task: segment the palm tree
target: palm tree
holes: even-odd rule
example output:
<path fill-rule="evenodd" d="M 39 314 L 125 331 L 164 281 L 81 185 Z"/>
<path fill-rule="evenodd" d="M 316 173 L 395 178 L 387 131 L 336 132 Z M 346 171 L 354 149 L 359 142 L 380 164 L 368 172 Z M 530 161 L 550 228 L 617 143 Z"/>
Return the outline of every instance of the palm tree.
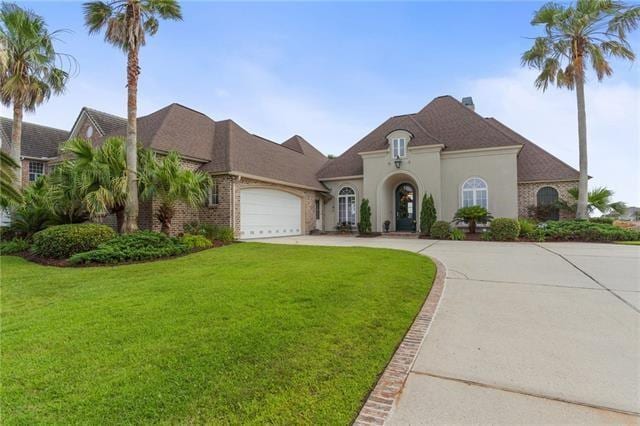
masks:
<path fill-rule="evenodd" d="M 10 155 L 0 150 L 0 208 L 4 209 L 10 206 L 19 204 L 22 199 L 20 192 L 15 188 L 14 183 L 16 180 L 16 176 L 15 169 L 18 169 L 18 163 L 13 160 Z"/>
<path fill-rule="evenodd" d="M 53 94 L 59 94 L 63 92 L 69 76 L 63 65 L 73 66 L 75 60 L 70 56 L 55 51 L 53 44 L 60 31 L 49 32 L 43 18 L 12 3 L 2 3 L 0 10 L 0 72 L 0 102 L 7 107 L 13 107 L 13 123 L 11 141 L 11 156 L 19 166 L 16 180 L 17 186 L 21 188 L 21 170 L 20 161 L 23 111 L 33 111 Z"/>
<path fill-rule="evenodd" d="M 117 222 L 117 231 L 122 232 L 124 228 L 124 211 L 128 191 L 126 169 L 124 143 L 121 138 L 107 138 L 99 148 L 94 148 L 90 141 L 82 139 L 73 139 L 65 143 L 63 151 L 73 154 L 75 158 L 72 161 L 77 173 L 78 191 L 82 193 L 84 205 L 92 218 L 102 217 L 108 214 L 115 214 Z"/>
<path fill-rule="evenodd" d="M 74 162 L 68 160 L 58 165 L 48 177 L 50 185 L 51 209 L 52 221 L 56 224 L 64 224 L 81 223 L 89 220 L 90 216 L 84 202 L 85 192 L 82 183 L 83 174 L 76 166 Z"/>
<path fill-rule="evenodd" d="M 579 162 L 580 173 L 579 180 L 579 194 L 576 212 L 576 218 L 584 218 L 588 217 L 587 206 L 588 176 L 586 115 L 584 87 L 587 68 L 592 67 L 599 81 L 612 74 L 613 70 L 607 59 L 613 57 L 631 61 L 635 60 L 635 55 L 627 41 L 627 33 L 637 28 L 640 18 L 640 6 L 627 6 L 623 3 L 610 0 L 578 0 L 575 5 L 565 5 L 551 2 L 544 5 L 534 14 L 531 25 L 544 25 L 545 35 L 535 38 L 533 47 L 522 54 L 522 64 L 541 71 L 534 83 L 538 89 L 545 91 L 550 84 L 576 91 L 578 118 Z"/>
<path fill-rule="evenodd" d="M 605 187 L 598 187 L 588 192 L 587 211 L 589 215 L 596 210 L 605 215 L 612 213 L 624 214 L 627 208 L 626 204 L 623 202 L 613 202 L 612 200 L 614 193 L 613 191 Z M 572 188 L 567 191 L 573 201 L 563 200 L 558 202 L 559 206 L 564 210 L 575 213 L 577 206 L 576 202 L 579 196 L 579 192 L 578 188 Z"/>
<path fill-rule="evenodd" d="M 85 24 L 91 34 L 105 30 L 105 41 L 118 47 L 127 53 L 127 123 L 126 154 L 128 197 L 126 201 L 126 215 L 125 232 L 134 232 L 137 228 L 138 204 L 137 169 L 137 89 L 140 70 L 139 63 L 139 48 L 145 44 L 145 34 L 153 35 L 157 33 L 159 26 L 158 16 L 163 19 L 178 20 L 182 19 L 180 6 L 176 0 L 113 0 L 108 2 L 98 1 L 84 3 Z"/>
<path fill-rule="evenodd" d="M 141 172 L 140 180 L 144 188 L 141 194 L 141 198 L 149 200 L 155 197 L 159 200 L 159 209 L 155 216 L 161 222 L 161 233 L 169 234 L 172 220 L 175 214 L 176 205 L 181 201 L 191 207 L 196 207 L 204 204 L 207 196 L 207 191 L 211 184 L 211 179 L 208 174 L 183 168 L 179 156 L 176 152 L 171 152 L 162 159 L 157 159 L 153 152 L 146 150 L 143 155 L 143 162 L 145 166 Z"/>

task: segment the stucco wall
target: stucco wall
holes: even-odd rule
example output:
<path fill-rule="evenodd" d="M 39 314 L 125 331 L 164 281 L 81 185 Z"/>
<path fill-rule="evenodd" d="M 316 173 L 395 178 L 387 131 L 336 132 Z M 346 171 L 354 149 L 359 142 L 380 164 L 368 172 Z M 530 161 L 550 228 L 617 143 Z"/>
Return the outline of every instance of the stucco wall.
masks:
<path fill-rule="evenodd" d="M 442 154 L 442 208 L 439 212 L 438 219 L 451 221 L 456 211 L 461 205 L 461 187 L 466 180 L 472 177 L 479 177 L 485 180 L 488 186 L 488 210 L 495 217 L 501 217 L 518 218 L 517 157 L 518 148 L 505 148 L 498 150 L 491 149 L 487 150 L 452 151 Z"/>
<path fill-rule="evenodd" d="M 420 206 L 422 198 L 425 193 L 433 194 L 437 212 L 441 213 L 441 177 L 440 146 L 429 146 L 427 147 L 409 147 L 407 157 L 403 159 L 399 169 L 395 164 L 390 149 L 380 152 L 362 154 L 364 171 L 363 187 L 364 197 L 370 200 L 372 215 L 372 229 L 379 232 L 383 231 L 383 224 L 385 220 L 390 220 L 391 224 L 390 230 L 395 230 L 395 190 L 401 183 L 409 183 L 413 185 L 416 191 L 416 219 L 419 225 Z"/>
<path fill-rule="evenodd" d="M 340 190 L 346 186 L 353 188 L 356 193 L 356 213 L 357 221 L 359 218 L 359 209 L 363 196 L 363 179 L 347 179 L 349 180 L 331 181 L 325 181 L 324 184 L 329 190 L 331 197 L 330 199 L 323 203 L 323 207 L 322 211 L 323 215 L 323 231 L 335 231 L 338 223 L 338 204 L 337 198 Z"/>

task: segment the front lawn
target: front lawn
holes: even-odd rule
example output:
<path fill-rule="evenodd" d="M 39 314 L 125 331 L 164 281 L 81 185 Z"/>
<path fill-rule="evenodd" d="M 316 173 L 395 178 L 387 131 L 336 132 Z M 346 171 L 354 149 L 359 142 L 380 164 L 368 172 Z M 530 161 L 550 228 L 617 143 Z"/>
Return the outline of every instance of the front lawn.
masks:
<path fill-rule="evenodd" d="M 290 246 L 242 243 L 164 261 L 115 267 L 61 268 L 40 266 L 16 257 L 2 256 L 2 366 L 0 370 L 3 424 L 52 424 L 166 423 L 345 424 L 351 422 L 426 298 L 436 269 L 426 257 L 406 252 L 376 249 Z"/>
<path fill-rule="evenodd" d="M 617 244 L 630 245 L 640 245 L 640 241 L 618 241 Z"/>

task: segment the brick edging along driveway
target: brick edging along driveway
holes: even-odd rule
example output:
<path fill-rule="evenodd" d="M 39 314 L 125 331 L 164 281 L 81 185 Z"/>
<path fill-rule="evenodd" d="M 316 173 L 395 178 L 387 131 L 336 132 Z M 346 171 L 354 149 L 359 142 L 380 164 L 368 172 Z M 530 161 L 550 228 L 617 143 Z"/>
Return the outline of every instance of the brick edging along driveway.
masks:
<path fill-rule="evenodd" d="M 445 265 L 435 259 L 430 258 L 435 264 L 437 269 L 436 276 L 430 291 L 424 303 L 412 324 L 377 383 L 375 387 L 368 397 L 353 425 L 382 425 L 388 417 L 398 397 L 402 390 L 422 344 L 426 336 L 443 292 L 446 273 Z"/>

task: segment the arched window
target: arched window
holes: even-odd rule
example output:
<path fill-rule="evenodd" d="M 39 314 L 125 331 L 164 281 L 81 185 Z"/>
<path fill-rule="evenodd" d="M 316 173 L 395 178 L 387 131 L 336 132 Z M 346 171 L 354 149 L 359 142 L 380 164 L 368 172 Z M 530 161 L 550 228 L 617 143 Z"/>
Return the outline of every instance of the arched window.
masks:
<path fill-rule="evenodd" d="M 547 186 L 539 189 L 536 196 L 538 215 L 545 220 L 559 220 L 559 209 L 557 205 L 558 199 L 558 192 L 555 188 Z"/>
<path fill-rule="evenodd" d="M 488 187 L 486 182 L 482 179 L 478 177 L 473 177 L 464 182 L 462 186 L 462 207 L 467 207 L 477 205 L 488 209 Z"/>
<path fill-rule="evenodd" d="M 347 224 L 352 226 L 356 224 L 356 198 L 355 191 L 350 187 L 344 187 L 339 191 L 338 200 L 338 204 L 339 224 Z"/>

